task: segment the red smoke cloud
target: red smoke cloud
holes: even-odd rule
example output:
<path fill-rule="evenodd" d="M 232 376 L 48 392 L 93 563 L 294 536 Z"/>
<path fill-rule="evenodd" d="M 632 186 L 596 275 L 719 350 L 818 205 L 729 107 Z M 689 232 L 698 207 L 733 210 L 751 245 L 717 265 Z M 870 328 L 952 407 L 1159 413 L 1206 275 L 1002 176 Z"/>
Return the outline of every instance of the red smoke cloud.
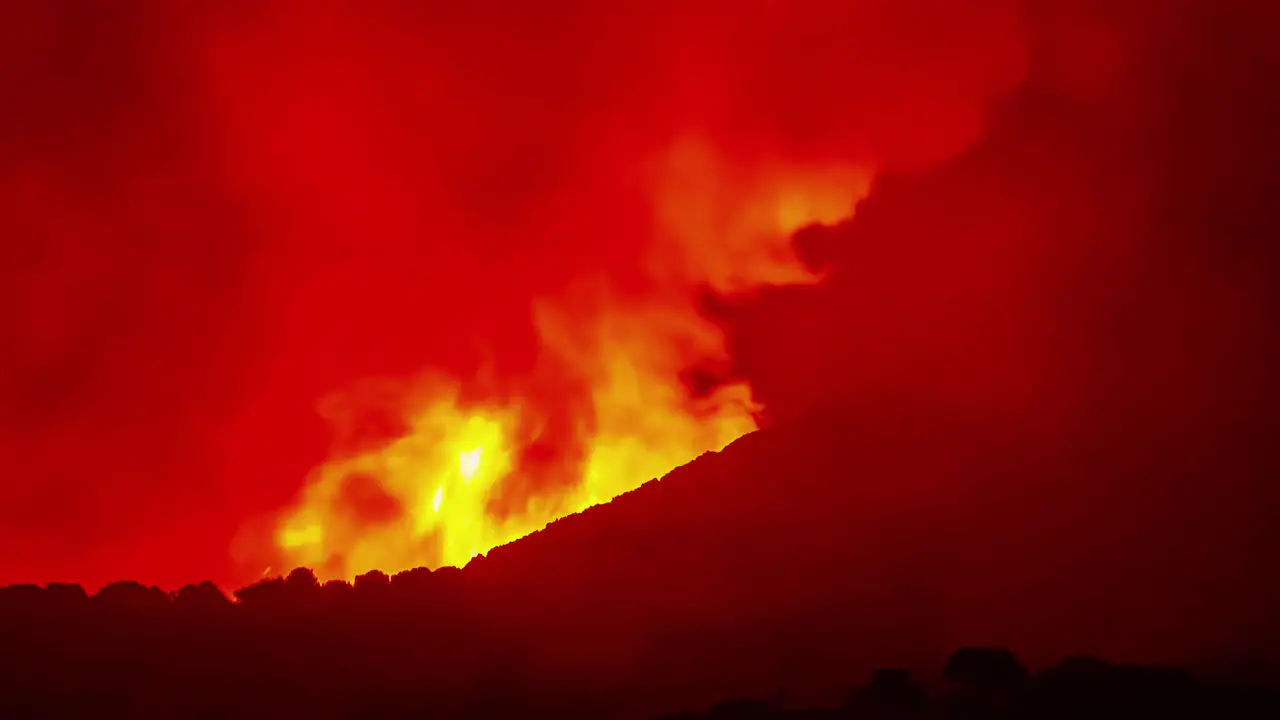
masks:
<path fill-rule="evenodd" d="M 536 358 L 531 302 L 561 292 L 576 278 L 599 274 L 625 284 L 647 251 L 655 220 L 643 174 L 674 140 L 702 137 L 733 162 L 774 161 L 916 167 L 954 153 L 979 135 L 987 103 L 1021 79 L 1026 56 L 1018 3 L 994 1 L 960 9 L 937 3 L 735 3 L 527 4 L 443 9 L 406 3 L 6 3 L 1 82 L 8 98 L 1 119 L 4 255 L 3 447 L 9 461 L 3 485 L 3 542 L 24 551 L 7 554 L 0 581 L 70 579 L 94 585 L 127 575 L 169 585 L 207 576 L 226 583 L 246 579 L 229 550 L 244 524 L 281 512 L 328 449 L 328 431 L 314 409 L 319 399 L 364 377 L 408 377 L 428 367 L 465 379 L 487 362 L 498 375 L 524 373 Z"/>
<path fill-rule="evenodd" d="M 674 197 L 682 228 L 711 205 L 731 216 L 708 225 L 722 231 L 776 187 L 770 168 L 855 168 L 884 178 L 851 226 L 881 244 L 799 245 L 832 273 L 821 287 L 737 296 L 716 312 L 728 330 L 735 373 L 748 379 L 776 418 L 872 390 L 931 393 L 951 404 L 1013 412 L 1043 404 L 1065 425 L 1106 417 L 1141 426 L 1158 402 L 1116 416 L 1100 399 L 1135 386 L 1157 399 L 1217 398 L 1213 417 L 1244 418 L 1244 389 L 1226 399 L 1202 368 L 1233 366 L 1235 378 L 1255 377 L 1266 353 L 1249 351 L 1263 303 L 1262 263 L 1246 248 L 1205 250 L 1217 227 L 1194 227 L 1169 211 L 1242 182 L 1222 140 L 1196 157 L 1169 151 L 1190 137 L 1231 138 L 1244 114 L 1210 112 L 1234 96 L 1223 47 L 1267 47 L 1267 43 L 1209 41 L 1192 2 L 1150 7 L 1016 2 L 566 3 L 437 8 L 408 3 L 7 2 L 0 18 L 0 218 L 3 351 L 0 355 L 0 447 L 8 461 L 0 490 L 0 541 L 7 546 L 0 582 L 70 580 L 93 586 L 126 576 L 170 586 L 206 578 L 233 585 L 260 573 L 259 545 L 330 452 L 331 432 L 316 403 L 365 379 L 414 379 L 424 368 L 465 383 L 536 377 L 549 414 L 575 397 L 539 364 L 547 339 L 535 308 L 602 277 L 628 307 L 653 302 L 652 257 L 664 221 L 654 196 Z M 1034 143 L 1016 143 L 1026 124 L 988 118 L 1030 72 L 1034 90 L 1070 107 L 1058 129 L 1039 118 Z M 678 193 L 656 181 L 675 147 L 692 140 L 712 157 Z M 1141 300 L 1190 294 L 1207 311 L 1189 325 L 1150 323 Z M 1144 294 L 1144 268 L 1180 237 L 1176 279 Z M 1225 308 L 1241 321 L 1217 351 L 1185 352 Z M 1201 52 L 1199 86 L 1164 85 L 1183 45 Z M 685 261 L 728 237 L 715 231 L 706 244 L 687 237 L 674 254 Z M 1258 219 L 1245 194 L 1225 216 Z M 1162 395 L 1159 376 L 1187 392 Z M 1123 288 L 1122 297 L 1071 288 Z M 1262 15 L 1236 25 L 1269 28 Z"/>

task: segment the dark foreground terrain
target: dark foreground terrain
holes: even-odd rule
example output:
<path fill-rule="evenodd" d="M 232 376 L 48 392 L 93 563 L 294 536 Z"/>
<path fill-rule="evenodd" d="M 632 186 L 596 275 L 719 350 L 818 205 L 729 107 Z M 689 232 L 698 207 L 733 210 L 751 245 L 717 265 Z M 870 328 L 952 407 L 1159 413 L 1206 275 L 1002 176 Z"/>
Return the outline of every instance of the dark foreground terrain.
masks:
<path fill-rule="evenodd" d="M 353 585 L 337 582 L 319 585 L 308 570 L 296 570 L 287 578 L 240 590 L 236 604 L 211 585 L 189 586 L 172 595 L 133 583 L 117 583 L 90 597 L 75 585 L 13 586 L 2 590 L 4 674 L 0 675 L 0 717 L 645 717 L 683 697 L 617 695 L 621 688 L 594 684 L 589 675 L 559 675 L 537 662 L 529 647 L 482 622 L 474 610 L 479 599 L 462 587 L 460 572 L 409 571 L 391 578 L 379 573 L 366 574 Z M 986 647 L 957 650 L 925 686 L 905 669 L 881 669 L 869 677 L 847 677 L 844 691 L 824 708 L 806 708 L 783 687 L 760 683 L 758 692 L 746 700 L 708 698 L 689 712 L 669 717 L 743 718 L 764 717 L 1021 717 L 1042 718 L 1149 717 L 1276 718 L 1277 693 L 1243 675 L 1231 682 L 1202 678 L 1174 668 L 1111 664 L 1088 656 L 1066 659 L 1034 675 L 1010 652 Z M 686 639 L 671 636 L 654 662 L 680 664 Z M 659 672 L 634 684 L 657 683 Z"/>
<path fill-rule="evenodd" d="M 227 596 L 210 582 L 170 592 L 132 582 L 115 583 L 90 596 L 79 585 L 13 586 L 0 590 L 1 717 L 656 717 L 693 710 L 700 717 L 1038 717 L 1275 717 L 1274 583 L 1265 572 L 1267 528 L 1240 520 L 1234 533 L 1196 534 L 1196 495 L 1170 479 L 1158 494 L 1112 477 L 1104 490 L 1081 480 L 1116 456 L 1103 437 L 1075 436 L 1070 463 L 1048 449 L 1064 441 L 1035 431 L 996 434 L 902 400 L 761 430 L 631 492 L 473 560 L 466 568 L 366 573 L 353 582 L 319 582 L 307 568 L 255 583 Z M 1156 457 L 1134 477 L 1178 477 L 1179 468 Z M 923 454 L 916 438 L 933 438 Z"/>

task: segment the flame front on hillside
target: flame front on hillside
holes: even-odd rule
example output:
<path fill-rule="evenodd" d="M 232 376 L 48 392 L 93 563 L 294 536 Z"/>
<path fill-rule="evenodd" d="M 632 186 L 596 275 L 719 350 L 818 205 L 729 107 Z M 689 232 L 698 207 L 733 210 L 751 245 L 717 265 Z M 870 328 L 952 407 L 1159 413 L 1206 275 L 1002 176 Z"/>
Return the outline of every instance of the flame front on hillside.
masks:
<path fill-rule="evenodd" d="M 535 531 L 558 518 L 608 500 L 755 429 L 755 404 L 748 384 L 728 381 L 707 392 L 693 392 L 682 379 L 691 368 L 726 364 L 728 358 L 721 329 L 699 315 L 692 297 L 699 286 L 734 293 L 765 285 L 816 282 L 790 251 L 790 233 L 810 223 L 831 223 L 848 216 L 868 188 L 870 173 L 853 167 L 726 163 L 706 144 L 687 140 L 673 145 L 654 175 L 653 204 L 658 231 L 648 260 L 646 293 L 622 292 L 605 277 L 583 278 L 559 296 L 541 300 L 532 311 L 542 350 L 534 371 L 518 382 L 495 382 L 482 375 L 467 381 L 431 375 L 393 390 L 393 411 L 403 424 L 403 433 L 374 447 L 345 448 L 315 470 L 298 502 L 280 522 L 275 542 L 286 566 L 312 566 L 322 578 L 346 578 L 376 568 L 390 573 L 417 566 L 464 565 L 470 558 Z"/>

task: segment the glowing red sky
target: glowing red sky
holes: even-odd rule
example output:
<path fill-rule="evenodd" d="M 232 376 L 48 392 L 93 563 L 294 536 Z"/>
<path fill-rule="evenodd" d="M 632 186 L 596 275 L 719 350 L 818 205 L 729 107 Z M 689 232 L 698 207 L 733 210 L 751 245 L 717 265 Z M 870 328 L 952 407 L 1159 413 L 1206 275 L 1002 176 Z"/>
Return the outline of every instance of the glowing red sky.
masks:
<path fill-rule="evenodd" d="M 244 525 L 267 521 L 288 504 L 329 445 L 328 430 L 314 410 L 319 398 L 360 378 L 409 375 L 429 366 L 464 377 L 490 359 L 500 373 L 526 369 L 535 351 L 529 305 L 590 271 L 624 279 L 634 272 L 652 221 L 637 175 L 660 147 L 681 134 L 707 136 L 732 157 L 858 162 L 890 171 L 921 172 L 961 153 L 985 132 L 992 108 L 1039 64 L 1041 82 L 1118 123 L 1142 123 L 1151 108 L 1132 82 L 1143 66 L 1130 40 L 1147 15 L 1137 9 L 1108 15 L 1067 2 L 1046 4 L 1031 16 L 1017 0 L 958 3 L 812 0 L 773 2 L 494 3 L 443 7 L 415 2 L 29 2 L 5 2 L 0 19 L 0 311 L 0 451 L 6 459 L 0 486 L 0 582 L 70 580 L 93 586 L 126 576 L 171 586 L 205 578 L 234 584 L 253 574 L 233 560 L 232 542 Z M 964 237 L 1000 278 L 1019 276 L 999 263 L 1006 238 Z M 1132 179 L 1134 202 L 1146 202 L 1146 176 Z M 1073 154 L 1048 147 L 1043 163 L 1069 162 Z M 1021 210 L 1011 204 L 1005 225 L 1015 228 Z M 1186 27 L 1182 14 L 1168 12 L 1169 26 Z M 906 272 L 893 283 L 924 283 Z"/>

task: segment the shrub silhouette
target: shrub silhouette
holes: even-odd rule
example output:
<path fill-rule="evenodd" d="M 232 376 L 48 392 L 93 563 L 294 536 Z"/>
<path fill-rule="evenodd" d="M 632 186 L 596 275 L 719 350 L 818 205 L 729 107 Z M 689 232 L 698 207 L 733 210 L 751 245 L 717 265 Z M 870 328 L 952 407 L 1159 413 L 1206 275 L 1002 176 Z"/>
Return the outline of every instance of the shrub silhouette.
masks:
<path fill-rule="evenodd" d="M 8 673 L 0 677 L 0 717 L 115 715 L 143 717 L 274 715 L 292 717 L 603 717 L 618 714 L 636 698 L 609 695 L 616 690 L 584 683 L 602 664 L 588 655 L 576 664 L 547 665 L 564 650 L 555 642 L 539 651 L 513 634 L 504 614 L 520 609 L 522 597 L 490 598 L 492 616 L 473 608 L 479 596 L 464 572 L 417 569 L 394 575 L 368 572 L 352 584 L 336 581 L 320 584 L 312 571 L 299 567 L 283 578 L 265 579 L 234 592 L 234 602 L 210 582 L 188 585 L 171 594 L 131 581 L 112 583 L 91 596 L 76 585 L 0 587 L 0 629 L 7 641 L 0 649 Z M 838 709 L 803 711 L 782 709 L 777 702 L 727 699 L 702 710 L 671 717 L 702 718 L 846 717 L 851 718 L 1006 718 L 1140 717 L 1189 711 L 1216 718 L 1264 718 L 1277 699 L 1266 687 L 1247 692 L 1206 682 L 1177 669 L 1112 665 L 1095 658 L 1069 658 L 1034 677 L 1007 648 L 966 647 L 950 655 L 943 676 L 961 691 L 931 698 L 905 669 L 881 668 Z M 674 635 L 662 651 L 674 660 L 694 646 Z M 575 648 L 592 648 L 590 634 L 574 637 Z M 608 636 L 594 638 L 608 648 Z"/>

